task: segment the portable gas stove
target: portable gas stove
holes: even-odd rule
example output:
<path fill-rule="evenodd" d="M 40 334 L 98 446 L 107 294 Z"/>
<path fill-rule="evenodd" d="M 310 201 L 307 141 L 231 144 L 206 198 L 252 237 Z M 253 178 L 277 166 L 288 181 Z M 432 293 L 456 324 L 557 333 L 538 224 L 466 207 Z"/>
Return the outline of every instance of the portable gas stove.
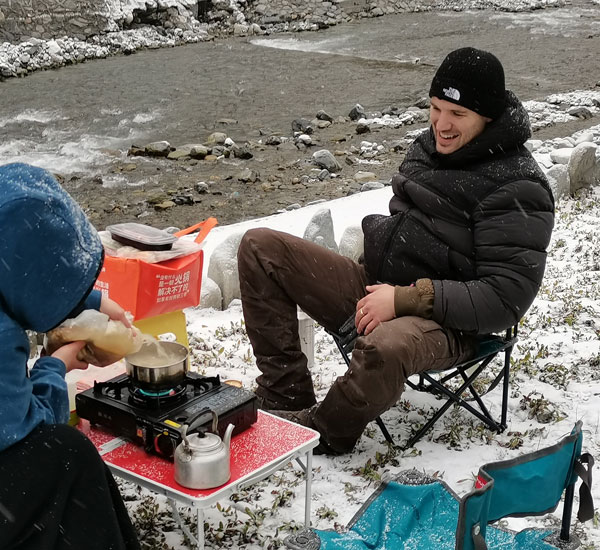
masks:
<path fill-rule="evenodd" d="M 76 411 L 78 416 L 105 427 L 117 435 L 144 446 L 146 452 L 172 459 L 176 447 L 181 441 L 181 428 L 201 416 L 206 417 L 204 421 L 199 420 L 199 430 L 209 431 L 212 424 L 212 410 L 218 415 L 218 433 L 222 437 L 229 423 L 235 426 L 234 435 L 242 432 L 257 421 L 256 397 L 253 393 L 221 382 L 218 376 L 206 377 L 193 373 L 188 373 L 183 383 L 172 389 L 152 392 L 136 387 L 128 375 L 122 375 L 105 382 L 95 382 L 93 387 L 76 395 Z"/>

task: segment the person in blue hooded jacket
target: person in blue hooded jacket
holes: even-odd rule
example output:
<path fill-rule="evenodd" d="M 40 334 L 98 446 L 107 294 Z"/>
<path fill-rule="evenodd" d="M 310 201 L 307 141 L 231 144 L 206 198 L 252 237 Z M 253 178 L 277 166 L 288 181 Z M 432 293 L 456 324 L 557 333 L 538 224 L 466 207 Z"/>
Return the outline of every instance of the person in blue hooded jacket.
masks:
<path fill-rule="evenodd" d="M 46 332 L 85 309 L 97 309 L 128 324 L 121 306 L 92 288 L 102 266 L 103 250 L 99 237 L 81 209 L 47 171 L 24 164 L 0 165 L 0 360 L 0 545 L 6 549 L 138 549 L 139 543 L 115 481 L 91 442 L 77 430 L 67 425 L 69 409 L 65 372 L 88 367 L 76 357 L 85 342 L 74 342 L 61 347 L 51 355 L 41 357 L 28 369 L 29 341 L 26 331 Z"/>

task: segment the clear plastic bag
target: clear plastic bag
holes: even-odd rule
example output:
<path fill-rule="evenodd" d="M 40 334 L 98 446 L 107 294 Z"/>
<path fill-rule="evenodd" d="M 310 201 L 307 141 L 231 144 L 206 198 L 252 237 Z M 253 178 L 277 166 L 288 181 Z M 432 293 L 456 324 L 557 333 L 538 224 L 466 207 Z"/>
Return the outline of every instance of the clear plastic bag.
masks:
<path fill-rule="evenodd" d="M 49 356 L 62 346 L 71 342 L 84 340 L 86 344 L 76 357 L 80 360 L 96 366 L 103 367 L 116 362 L 128 355 L 139 351 L 143 341 L 141 332 L 136 327 L 128 328 L 121 322 L 110 319 L 107 315 L 96 310 L 85 310 L 75 318 L 65 320 L 62 324 L 47 333 L 44 340 L 44 347 Z"/>
<path fill-rule="evenodd" d="M 175 241 L 170 249 L 166 250 L 143 250 L 130 246 L 124 244 L 113 239 L 107 230 L 98 232 L 107 255 L 127 259 L 135 259 L 143 261 L 147 263 L 157 263 L 180 257 L 187 256 L 197 252 L 202 249 L 202 244 L 193 241 L 180 238 Z"/>

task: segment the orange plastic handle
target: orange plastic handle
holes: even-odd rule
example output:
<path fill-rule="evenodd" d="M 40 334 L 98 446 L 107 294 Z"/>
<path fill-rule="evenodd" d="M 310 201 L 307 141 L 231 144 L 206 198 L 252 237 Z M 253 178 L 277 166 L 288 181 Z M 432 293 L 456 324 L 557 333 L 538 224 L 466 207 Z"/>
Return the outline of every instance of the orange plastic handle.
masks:
<path fill-rule="evenodd" d="M 174 233 L 175 236 L 180 237 L 191 233 L 200 228 L 198 234 L 194 240 L 198 243 L 202 242 L 211 229 L 218 224 L 217 218 L 211 217 L 210 218 Z"/>

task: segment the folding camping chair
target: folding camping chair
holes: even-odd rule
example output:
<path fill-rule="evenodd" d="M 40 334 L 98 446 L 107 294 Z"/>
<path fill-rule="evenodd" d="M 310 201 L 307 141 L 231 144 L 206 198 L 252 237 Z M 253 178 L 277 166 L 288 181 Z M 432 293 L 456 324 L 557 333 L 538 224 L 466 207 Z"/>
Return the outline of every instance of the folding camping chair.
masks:
<path fill-rule="evenodd" d="M 595 460 L 588 454 L 581 454 L 583 438 L 581 421 L 577 423 L 571 433 L 552 446 L 509 460 L 486 464 L 480 468 L 475 489 L 460 500 L 442 480 L 429 477 L 415 470 L 402 472 L 396 480 L 382 484 L 355 515 L 344 532 L 321 530 L 302 530 L 284 540 L 286 547 L 295 550 L 375 550 L 410 548 L 422 550 L 479 550 L 507 548 L 514 550 L 535 550 L 576 547 L 579 542 L 570 532 L 574 491 L 578 476 L 581 480 L 578 519 L 583 522 L 594 517 L 593 501 L 591 495 L 591 472 Z M 526 529 L 517 533 L 500 526 L 488 525 L 506 517 L 538 516 L 555 511 L 564 491 L 565 495 L 560 533 L 547 529 Z"/>
<path fill-rule="evenodd" d="M 406 380 L 407 384 L 415 390 L 427 392 L 447 398 L 445 402 L 425 424 L 414 434 L 409 439 L 403 448 L 410 448 L 429 431 L 441 416 L 454 404 L 461 406 L 482 421 L 493 431 L 502 432 L 506 428 L 511 352 L 517 340 L 517 325 L 507 330 L 504 336 L 491 335 L 481 338 L 476 356 L 469 360 L 444 371 L 424 371 L 418 375 L 418 381 Z M 333 338 L 345 362 L 349 367 L 351 354 L 357 337 L 356 331 L 347 327 L 354 327 L 353 317 L 340 329 L 340 333 L 328 332 Z M 504 354 L 503 367 L 484 392 L 478 391 L 475 386 L 476 381 L 494 359 L 500 354 Z M 495 388 L 502 381 L 502 394 L 500 419 L 496 420 L 482 401 L 481 397 Z M 395 444 L 382 419 L 378 417 L 376 421 L 385 438 L 391 444 Z M 461 396 L 468 390 L 472 397 L 467 400 Z M 454 389 L 451 385 L 453 381 L 459 381 L 459 387 Z"/>

